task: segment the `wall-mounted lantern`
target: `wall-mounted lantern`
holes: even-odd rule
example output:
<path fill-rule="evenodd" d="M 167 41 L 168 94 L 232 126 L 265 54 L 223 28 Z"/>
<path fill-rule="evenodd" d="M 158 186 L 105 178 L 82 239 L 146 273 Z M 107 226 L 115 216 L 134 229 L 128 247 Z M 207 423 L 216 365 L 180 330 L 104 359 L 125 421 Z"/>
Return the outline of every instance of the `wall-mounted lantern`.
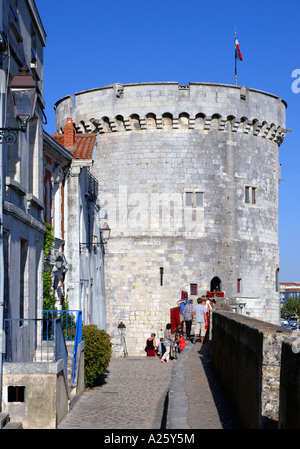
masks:
<path fill-rule="evenodd" d="M 104 243 L 105 244 L 106 244 L 110 237 L 111 230 L 108 224 L 105 224 L 101 229 L 102 239 Z"/>
<path fill-rule="evenodd" d="M 33 118 L 35 111 L 36 102 L 37 98 L 37 92 L 35 80 L 28 69 L 21 66 L 19 74 L 15 75 L 12 80 L 9 86 L 9 90 L 14 111 L 15 116 L 21 123 L 21 129 L 23 132 L 26 131 L 27 124 L 29 120 Z"/>
<path fill-rule="evenodd" d="M 55 264 L 57 269 L 60 270 L 62 268 L 64 261 L 63 257 L 60 254 L 56 259 Z"/>
<path fill-rule="evenodd" d="M 100 242 L 97 241 L 97 237 L 95 236 L 94 235 L 93 242 L 85 243 L 80 243 L 80 252 L 82 251 L 84 247 L 89 248 L 93 248 L 94 250 L 98 247 L 102 247 L 104 251 L 104 244 L 106 244 L 110 237 L 110 234 L 111 230 L 107 223 L 100 229 L 101 233 L 101 237 L 102 237 Z"/>
<path fill-rule="evenodd" d="M 10 96 L 15 117 L 20 122 L 21 126 L 20 128 L 0 128 L 0 138 L 4 137 L 6 142 L 13 143 L 16 141 L 16 132 L 26 132 L 29 120 L 33 118 L 35 111 L 37 96 L 37 90 L 35 81 L 29 70 L 21 66 L 19 74 L 13 76 L 9 89 Z"/>

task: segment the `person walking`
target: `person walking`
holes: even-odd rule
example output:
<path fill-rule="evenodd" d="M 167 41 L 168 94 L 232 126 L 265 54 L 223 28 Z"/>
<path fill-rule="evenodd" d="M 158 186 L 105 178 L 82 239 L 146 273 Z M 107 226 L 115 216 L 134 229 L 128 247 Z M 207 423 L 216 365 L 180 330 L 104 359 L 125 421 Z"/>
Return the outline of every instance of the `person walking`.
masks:
<path fill-rule="evenodd" d="M 172 363 L 172 361 L 170 359 L 170 349 L 171 345 L 174 341 L 174 340 L 171 335 L 171 323 L 168 323 L 164 332 L 164 338 L 163 343 L 165 347 L 166 350 L 161 359 L 161 362 L 164 363 Z"/>
<path fill-rule="evenodd" d="M 186 304 L 186 305 L 183 312 L 183 317 L 185 322 L 186 328 L 186 339 L 189 340 L 190 340 L 190 336 L 193 318 L 193 314 L 194 308 L 193 301 L 194 300 L 190 299 L 188 304 Z"/>
<path fill-rule="evenodd" d="M 178 301 L 177 302 L 180 308 L 179 314 L 180 320 L 180 329 L 183 333 L 184 323 L 184 311 L 187 304 L 189 304 L 188 296 L 187 293 L 184 293 L 183 298 Z"/>
<path fill-rule="evenodd" d="M 198 335 L 200 336 L 200 342 L 203 342 L 205 335 L 206 331 L 207 317 L 207 308 L 205 296 L 197 299 L 197 303 L 194 307 L 193 317 L 195 321 L 195 330 L 194 343 L 196 343 Z"/>
<path fill-rule="evenodd" d="M 209 338 L 210 317 L 210 315 L 211 311 L 216 303 L 215 299 L 213 298 L 208 298 L 206 299 L 207 313 L 207 319 L 205 335 L 204 342 L 208 342 Z"/>

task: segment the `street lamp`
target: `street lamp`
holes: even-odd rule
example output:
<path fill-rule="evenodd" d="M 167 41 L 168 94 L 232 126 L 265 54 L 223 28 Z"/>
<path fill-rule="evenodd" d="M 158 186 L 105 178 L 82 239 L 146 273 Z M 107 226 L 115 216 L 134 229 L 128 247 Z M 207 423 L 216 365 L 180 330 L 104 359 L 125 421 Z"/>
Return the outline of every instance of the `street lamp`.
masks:
<path fill-rule="evenodd" d="M 21 129 L 23 132 L 26 131 L 27 123 L 34 115 L 37 97 L 37 93 L 36 84 L 33 76 L 30 74 L 29 69 L 22 67 L 21 66 L 19 74 L 14 76 L 10 85 L 9 88 L 11 99 L 14 110 L 15 116 L 21 123 Z"/>
<path fill-rule="evenodd" d="M 64 260 L 62 256 L 60 254 L 56 259 L 55 264 L 57 269 L 60 270 L 62 268 Z"/>
<path fill-rule="evenodd" d="M 125 324 L 122 322 L 120 322 L 118 326 L 118 330 L 121 336 L 124 336 L 126 328 Z"/>
<path fill-rule="evenodd" d="M 16 139 L 15 132 L 26 132 L 28 122 L 34 115 L 37 98 L 37 90 L 35 81 L 28 68 L 21 67 L 19 70 L 19 74 L 13 76 L 11 83 L 9 86 L 9 91 L 15 117 L 21 124 L 21 128 L 0 128 L 0 136 L 4 136 L 5 133 L 9 134 L 4 139 L 10 143 L 15 142 Z"/>
<path fill-rule="evenodd" d="M 111 230 L 108 224 L 106 224 L 101 228 L 102 238 L 104 243 L 106 244 L 110 237 L 110 234 Z"/>
<path fill-rule="evenodd" d="M 125 333 L 126 327 L 124 323 L 122 322 L 120 322 L 118 326 L 118 330 L 120 335 L 121 341 L 121 347 L 123 351 L 123 355 L 124 357 L 128 355 L 126 343 L 125 338 Z"/>

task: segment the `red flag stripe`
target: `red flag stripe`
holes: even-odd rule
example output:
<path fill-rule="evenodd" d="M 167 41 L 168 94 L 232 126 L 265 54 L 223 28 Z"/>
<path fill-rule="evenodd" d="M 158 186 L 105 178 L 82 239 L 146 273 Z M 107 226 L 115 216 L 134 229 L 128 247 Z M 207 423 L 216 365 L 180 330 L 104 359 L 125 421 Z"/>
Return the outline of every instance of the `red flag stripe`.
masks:
<path fill-rule="evenodd" d="M 239 59 L 242 61 L 243 60 L 241 52 L 239 47 L 239 43 L 238 39 L 235 39 L 235 48 L 237 52 L 238 58 Z"/>

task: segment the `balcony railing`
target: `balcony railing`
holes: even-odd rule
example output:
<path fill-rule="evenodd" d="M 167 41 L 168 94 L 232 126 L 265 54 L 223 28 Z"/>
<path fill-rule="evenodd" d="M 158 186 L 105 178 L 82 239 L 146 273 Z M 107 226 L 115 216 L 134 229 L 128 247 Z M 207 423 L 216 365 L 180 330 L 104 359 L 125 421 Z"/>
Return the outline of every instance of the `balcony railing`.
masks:
<path fill-rule="evenodd" d="M 88 172 L 88 200 L 91 201 L 96 201 L 96 200 L 98 196 L 98 191 L 99 185 L 98 181 L 92 174 Z"/>

